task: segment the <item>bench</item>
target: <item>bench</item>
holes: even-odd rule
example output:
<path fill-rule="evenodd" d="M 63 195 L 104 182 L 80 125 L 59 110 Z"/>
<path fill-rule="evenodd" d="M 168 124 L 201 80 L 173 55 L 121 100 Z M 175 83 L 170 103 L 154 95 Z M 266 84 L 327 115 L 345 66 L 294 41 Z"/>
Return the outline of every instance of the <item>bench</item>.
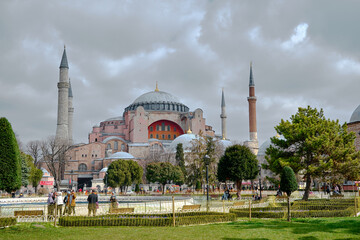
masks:
<path fill-rule="evenodd" d="M 134 208 L 112 208 L 111 210 L 110 208 L 110 213 L 132 213 L 134 212 Z"/>
<path fill-rule="evenodd" d="M 234 202 L 232 207 L 236 207 L 243 206 L 245 205 L 245 201 L 236 201 L 238 202 Z"/>
<path fill-rule="evenodd" d="M 42 216 L 44 215 L 43 210 L 23 210 L 19 211 L 14 211 L 14 215 L 15 217 L 22 216 Z"/>
<path fill-rule="evenodd" d="M 183 205 L 181 211 L 200 211 L 201 205 Z"/>
<path fill-rule="evenodd" d="M 330 198 L 342 198 L 345 196 L 341 194 L 336 194 L 334 195 L 330 195 Z"/>

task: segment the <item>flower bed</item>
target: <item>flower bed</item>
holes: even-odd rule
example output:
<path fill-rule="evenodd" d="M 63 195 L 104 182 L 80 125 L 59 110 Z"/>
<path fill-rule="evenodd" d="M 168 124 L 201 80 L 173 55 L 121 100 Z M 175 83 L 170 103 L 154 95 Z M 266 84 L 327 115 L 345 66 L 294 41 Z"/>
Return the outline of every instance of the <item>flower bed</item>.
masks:
<path fill-rule="evenodd" d="M 8 226 L 15 225 L 17 222 L 16 218 L 12 217 L 1 217 L 0 220 L 0 227 L 4 227 Z"/>
<path fill-rule="evenodd" d="M 172 214 L 120 214 L 118 215 L 104 215 L 92 217 L 79 217 L 73 216 L 61 217 L 59 220 L 59 225 L 64 226 L 173 226 L 173 219 Z M 176 214 L 175 218 L 175 222 L 176 226 L 184 225 L 201 224 L 217 222 L 225 222 L 232 221 L 236 220 L 236 215 L 232 214 L 212 212 L 191 212 L 189 213 L 180 213 Z"/>

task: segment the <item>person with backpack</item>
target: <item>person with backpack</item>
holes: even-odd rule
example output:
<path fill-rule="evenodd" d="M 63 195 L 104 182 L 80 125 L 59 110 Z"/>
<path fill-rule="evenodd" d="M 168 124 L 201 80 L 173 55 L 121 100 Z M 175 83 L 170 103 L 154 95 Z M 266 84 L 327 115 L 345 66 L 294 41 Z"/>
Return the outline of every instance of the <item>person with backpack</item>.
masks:
<path fill-rule="evenodd" d="M 92 190 L 92 193 L 89 195 L 87 199 L 88 203 L 88 216 L 90 216 L 92 211 L 93 215 L 93 217 L 94 215 L 95 217 L 97 208 L 98 200 L 98 196 L 99 195 L 95 194 L 95 190 Z"/>
<path fill-rule="evenodd" d="M 62 196 L 62 192 L 57 192 L 56 197 L 57 213 L 57 215 L 62 216 L 62 208 L 64 204 L 64 200 Z"/>
<path fill-rule="evenodd" d="M 63 200 L 64 204 L 64 208 L 63 215 L 67 214 L 68 216 L 68 211 L 69 211 L 67 202 L 68 202 L 69 197 L 70 193 L 70 191 L 67 191 L 65 194 L 65 196 Z"/>

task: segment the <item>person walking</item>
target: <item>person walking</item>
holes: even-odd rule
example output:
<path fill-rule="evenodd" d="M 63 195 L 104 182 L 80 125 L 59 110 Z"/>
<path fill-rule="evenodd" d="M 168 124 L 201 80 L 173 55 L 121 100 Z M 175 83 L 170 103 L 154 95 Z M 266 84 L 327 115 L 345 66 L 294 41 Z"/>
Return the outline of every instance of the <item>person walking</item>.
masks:
<path fill-rule="evenodd" d="M 88 216 L 92 215 L 91 214 L 91 212 L 93 212 L 93 216 L 97 215 L 96 214 L 97 207 L 96 205 L 98 202 L 98 196 L 95 192 L 95 190 L 92 190 L 92 193 L 88 196 L 87 200 L 88 202 Z"/>
<path fill-rule="evenodd" d="M 111 193 L 110 201 L 111 205 L 110 206 L 110 213 L 112 212 L 111 210 L 117 208 L 117 204 L 116 195 L 115 197 L 114 192 Z"/>
<path fill-rule="evenodd" d="M 75 215 L 76 197 L 76 195 L 73 189 L 71 192 L 71 194 L 68 194 L 67 205 L 66 203 L 68 210 L 68 214 L 71 215 L 73 213 Z"/>
<path fill-rule="evenodd" d="M 57 208 L 57 214 L 58 216 L 62 216 L 62 210 L 64 203 L 63 197 L 62 196 L 62 192 L 57 192 L 56 202 Z"/>
<path fill-rule="evenodd" d="M 54 199 L 55 199 L 54 196 L 55 193 L 50 193 L 49 192 L 47 201 L 48 207 L 48 219 L 54 215 L 55 202 Z"/>

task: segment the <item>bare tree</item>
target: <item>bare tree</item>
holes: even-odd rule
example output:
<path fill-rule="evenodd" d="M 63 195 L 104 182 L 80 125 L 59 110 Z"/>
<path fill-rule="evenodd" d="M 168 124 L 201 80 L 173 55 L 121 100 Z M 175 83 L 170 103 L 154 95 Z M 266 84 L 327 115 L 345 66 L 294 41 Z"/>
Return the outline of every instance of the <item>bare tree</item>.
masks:
<path fill-rule="evenodd" d="M 65 165 L 66 167 L 67 159 L 67 152 L 70 148 L 69 142 L 65 141 L 55 140 L 55 136 L 51 136 L 46 140 L 41 142 L 41 146 L 42 160 L 46 165 L 48 167 L 49 171 L 54 178 L 56 185 L 56 186 L 59 190 L 61 180 L 64 179 Z"/>
<path fill-rule="evenodd" d="M 34 161 L 34 165 L 38 168 L 40 168 L 40 161 L 42 154 L 41 150 L 42 142 L 37 140 L 33 141 L 30 141 L 26 146 L 26 153 L 33 157 Z"/>

